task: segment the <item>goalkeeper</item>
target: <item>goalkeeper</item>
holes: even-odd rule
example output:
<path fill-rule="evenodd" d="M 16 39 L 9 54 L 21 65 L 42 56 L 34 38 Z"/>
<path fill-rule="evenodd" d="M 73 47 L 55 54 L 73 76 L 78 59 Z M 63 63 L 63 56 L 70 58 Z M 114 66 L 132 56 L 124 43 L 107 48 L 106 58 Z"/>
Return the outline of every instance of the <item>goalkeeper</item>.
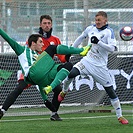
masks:
<path fill-rule="evenodd" d="M 69 68 L 68 66 L 66 67 L 62 65 L 58 64 L 56 64 L 52 58 L 54 55 L 55 54 L 75 54 L 86 55 L 86 54 L 90 48 L 89 44 L 87 47 L 83 48 L 79 48 L 69 47 L 62 45 L 57 46 L 51 45 L 43 52 L 39 56 L 38 52 L 41 52 L 43 44 L 42 35 L 38 34 L 32 34 L 28 39 L 28 43 L 29 47 L 20 45 L 9 37 L 1 28 L 0 30 L 0 34 L 9 44 L 15 52 L 17 55 L 23 72 L 24 76 L 26 82 L 34 85 L 38 85 L 39 87 L 40 92 L 44 101 L 48 100 L 47 99 L 47 94 L 53 90 L 53 88 L 54 88 L 61 83 L 68 74 L 72 67 L 71 63 L 68 62 L 68 64 L 70 64 Z M 51 103 L 47 103 L 50 104 L 49 107 L 50 110 L 53 111 L 53 107 Z M 51 86 L 46 86 L 49 85 Z"/>

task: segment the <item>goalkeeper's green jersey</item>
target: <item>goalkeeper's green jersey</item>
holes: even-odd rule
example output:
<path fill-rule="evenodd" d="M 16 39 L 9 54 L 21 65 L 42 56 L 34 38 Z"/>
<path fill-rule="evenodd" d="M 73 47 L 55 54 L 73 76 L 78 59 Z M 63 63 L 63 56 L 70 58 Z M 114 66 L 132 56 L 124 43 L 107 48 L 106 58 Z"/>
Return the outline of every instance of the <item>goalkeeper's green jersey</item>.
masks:
<path fill-rule="evenodd" d="M 45 56 L 46 60 L 43 60 L 42 64 L 43 66 L 42 65 L 43 70 L 43 72 L 45 68 L 45 73 L 42 74 L 44 75 L 53 67 L 55 63 L 51 57 L 48 53 L 44 51 L 43 53 L 39 55 L 36 51 L 31 50 L 30 48 L 26 46 L 22 46 L 20 45 L 15 41 L 8 36 L 4 31 L 0 29 L 0 34 L 9 44 L 13 50 L 14 50 L 18 57 L 20 65 L 21 65 L 22 71 L 24 75 L 24 77 L 28 77 L 27 76 L 29 72 L 30 68 L 36 64 L 36 62 L 41 61 L 42 56 Z"/>

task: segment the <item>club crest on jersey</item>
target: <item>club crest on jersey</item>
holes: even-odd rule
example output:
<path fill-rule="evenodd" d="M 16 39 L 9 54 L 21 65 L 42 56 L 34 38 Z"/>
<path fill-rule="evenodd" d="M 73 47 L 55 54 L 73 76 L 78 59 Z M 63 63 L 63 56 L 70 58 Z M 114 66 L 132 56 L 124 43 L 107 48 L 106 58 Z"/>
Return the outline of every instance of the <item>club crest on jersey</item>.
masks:
<path fill-rule="evenodd" d="M 50 45 L 54 45 L 55 44 L 52 40 L 50 43 Z"/>
<path fill-rule="evenodd" d="M 101 40 L 104 36 L 104 34 L 103 34 L 100 36 Z"/>
<path fill-rule="evenodd" d="M 110 84 L 109 80 L 108 82 L 107 80 L 106 84 Z"/>

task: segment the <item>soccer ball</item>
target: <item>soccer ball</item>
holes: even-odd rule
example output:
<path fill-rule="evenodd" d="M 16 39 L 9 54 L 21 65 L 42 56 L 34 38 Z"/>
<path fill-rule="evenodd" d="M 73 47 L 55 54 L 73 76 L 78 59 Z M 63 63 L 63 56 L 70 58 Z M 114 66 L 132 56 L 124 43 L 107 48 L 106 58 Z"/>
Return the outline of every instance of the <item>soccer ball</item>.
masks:
<path fill-rule="evenodd" d="M 131 27 L 127 26 L 123 27 L 120 31 L 120 35 L 121 39 L 125 41 L 129 41 L 133 39 L 133 29 Z"/>

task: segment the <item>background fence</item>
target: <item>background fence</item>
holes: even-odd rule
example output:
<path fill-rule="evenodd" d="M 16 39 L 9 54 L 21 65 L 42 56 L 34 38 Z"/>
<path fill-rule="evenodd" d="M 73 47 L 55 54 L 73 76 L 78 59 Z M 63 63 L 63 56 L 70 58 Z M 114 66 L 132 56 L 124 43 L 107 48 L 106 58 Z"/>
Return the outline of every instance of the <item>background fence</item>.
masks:
<path fill-rule="evenodd" d="M 13 38 L 19 42 L 23 45 L 28 36 L 35 31 L 38 30 L 39 25 L 39 21 L 40 15 L 47 14 L 49 14 L 53 19 L 53 34 L 59 37 L 60 38 L 62 43 L 66 45 L 69 45 L 74 42 L 74 41 L 81 33 L 87 26 L 94 23 L 94 17 L 97 11 L 102 10 L 107 12 L 109 21 L 110 27 L 114 29 L 117 41 L 117 44 L 119 51 L 132 51 L 133 49 L 132 43 L 131 41 L 127 42 L 124 42 L 120 40 L 119 33 L 120 29 L 124 26 L 133 26 L 133 1 L 131 0 L 118 0 L 120 1 L 114 0 L 106 0 L 108 1 L 102 0 L 66 0 L 68 1 L 62 0 L 32 0 L 30 1 L 26 0 L 20 1 L 22 0 L 0 0 L 0 27 L 1 27 Z M 10 47 L 0 39 L 1 40 L 0 47 L 0 52 L 10 52 L 12 51 Z M 85 41 L 84 43 L 81 45 L 85 45 Z"/>
<path fill-rule="evenodd" d="M 133 65 L 133 55 L 132 51 L 127 53 L 115 53 L 110 55 L 109 58 L 108 66 L 113 78 L 114 78 L 114 86 L 121 102 L 126 103 L 132 103 L 133 101 L 133 69 L 132 71 Z M 63 102 L 63 103 L 68 104 L 76 103 L 80 104 L 93 103 L 99 104 L 103 103 L 110 104 L 109 99 L 105 92 L 99 84 L 93 81 L 92 77 L 88 76 L 84 77 L 84 78 L 80 77 L 76 78 L 70 87 L 72 90 L 67 96 Z M 18 61 L 17 56 L 13 54 L 9 54 L 5 55 L 6 54 L 0 54 L 0 59 L 2 59 L 1 67 L 2 71 L 4 68 L 4 72 L 3 77 L 1 76 L 2 81 L 0 88 L 1 93 L 0 94 L 1 99 L 0 101 L 1 106 L 2 104 L 9 93 L 14 89 L 17 84 L 16 75 L 17 77 L 17 72 L 20 68 Z M 26 89 L 19 97 L 15 103 L 15 105 L 25 105 L 23 106 L 32 105 L 38 105 L 43 104 L 43 101 L 39 92 L 34 85 L 33 87 Z M 80 60 L 82 58 L 79 56 L 73 56 L 70 61 L 74 64 Z M 49 95 L 49 99 L 51 99 L 53 94 L 51 92 Z M 79 88 L 75 85 L 79 83 L 80 83 Z M 56 62 L 59 62 L 56 58 L 55 59 Z M 8 75 L 8 79 L 4 78 Z"/>

